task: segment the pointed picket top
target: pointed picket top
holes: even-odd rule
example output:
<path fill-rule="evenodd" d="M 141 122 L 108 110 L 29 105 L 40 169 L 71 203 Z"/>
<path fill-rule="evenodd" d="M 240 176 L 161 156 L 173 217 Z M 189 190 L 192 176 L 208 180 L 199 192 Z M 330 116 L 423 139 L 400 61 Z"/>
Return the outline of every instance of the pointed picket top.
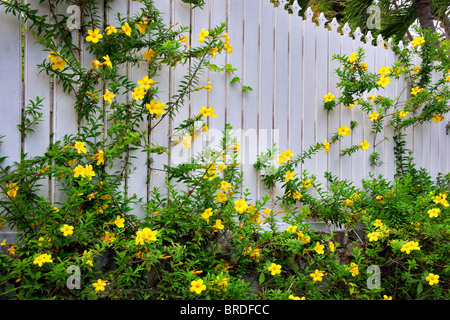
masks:
<path fill-rule="evenodd" d="M 404 45 L 403 40 L 400 40 L 398 44 L 399 49 L 402 50 L 404 49 Z"/>
<path fill-rule="evenodd" d="M 381 34 L 380 33 L 377 37 L 376 42 L 377 42 L 377 46 L 382 46 L 384 44 L 384 40 Z"/>
<path fill-rule="evenodd" d="M 355 40 L 360 41 L 361 41 L 361 36 L 362 38 L 363 34 L 361 31 L 360 27 L 357 27 L 357 28 L 353 34 L 355 38 Z"/>
<path fill-rule="evenodd" d="M 318 22 L 320 27 L 324 27 L 325 25 L 328 21 L 329 20 L 325 17 L 323 12 L 322 12 L 317 19 Z"/>
<path fill-rule="evenodd" d="M 345 23 L 343 29 L 342 27 L 343 35 L 345 36 L 349 36 L 350 32 L 351 32 L 351 28 L 349 27 L 348 23 Z"/>
<path fill-rule="evenodd" d="M 374 38 L 371 33 L 371 31 L 368 31 L 367 35 L 366 36 L 365 35 L 366 43 L 371 45 Z"/>
<path fill-rule="evenodd" d="M 389 47 L 390 49 L 393 44 L 393 39 L 394 38 L 390 37 L 387 42 L 387 43 Z"/>
<path fill-rule="evenodd" d="M 331 22 L 328 24 L 330 27 L 332 31 L 337 31 L 338 27 L 339 27 L 339 23 L 337 22 L 336 18 L 333 18 Z"/>
<path fill-rule="evenodd" d="M 305 13 L 306 19 L 306 21 L 312 22 L 312 18 L 314 14 L 313 9 L 312 11 L 311 7 L 308 7 L 308 8 Z"/>
<path fill-rule="evenodd" d="M 289 9 L 291 9 L 293 13 L 296 13 L 296 15 L 299 15 L 300 10 L 302 9 L 300 5 L 299 5 L 297 1 L 294 1 L 293 4 L 289 5 Z"/>

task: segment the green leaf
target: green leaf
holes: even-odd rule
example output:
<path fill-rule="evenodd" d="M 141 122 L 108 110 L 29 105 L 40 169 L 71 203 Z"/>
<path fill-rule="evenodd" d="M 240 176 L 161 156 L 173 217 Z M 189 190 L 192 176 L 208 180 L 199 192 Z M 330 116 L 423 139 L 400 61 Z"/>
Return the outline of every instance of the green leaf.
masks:
<path fill-rule="evenodd" d="M 235 77 L 231 80 L 230 84 L 232 84 L 241 80 L 240 78 L 236 76 L 237 77 Z"/>
<path fill-rule="evenodd" d="M 244 86 L 242 87 L 244 91 L 252 91 L 254 90 L 250 87 L 248 86 Z"/>
<path fill-rule="evenodd" d="M 422 293 L 423 289 L 422 281 L 421 283 L 420 281 L 417 287 L 417 294 L 418 296 Z"/>
<path fill-rule="evenodd" d="M 262 272 L 259 277 L 259 283 L 262 284 L 265 280 L 265 276 L 264 272 Z"/>

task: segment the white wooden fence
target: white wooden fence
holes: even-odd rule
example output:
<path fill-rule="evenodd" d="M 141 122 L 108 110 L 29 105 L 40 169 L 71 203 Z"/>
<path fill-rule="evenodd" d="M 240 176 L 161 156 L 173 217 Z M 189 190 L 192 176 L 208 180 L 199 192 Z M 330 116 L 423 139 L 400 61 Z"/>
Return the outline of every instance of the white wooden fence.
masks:
<path fill-rule="evenodd" d="M 207 121 L 210 128 L 222 130 L 227 122 L 237 129 L 242 129 L 239 137 L 243 157 L 244 185 L 252 191 L 254 200 L 265 192 L 252 165 L 257 155 L 276 142 L 282 151 L 290 148 L 296 155 L 313 144 L 330 138 L 340 126 L 355 120 L 360 123 L 350 137 L 346 137 L 326 155 L 313 156 L 298 171 L 305 169 L 321 178 L 326 170 L 343 178 L 358 182 L 372 172 L 392 178 L 395 171 L 392 140 L 380 144 L 376 149 L 385 164 L 376 168 L 369 166 L 369 154 L 375 144 L 370 133 L 370 123 L 356 105 L 353 109 L 337 108 L 329 114 L 322 107 L 323 96 L 329 92 L 339 97 L 338 79 L 334 71 L 339 65 L 331 59 L 334 54 L 350 54 L 362 46 L 365 50 L 368 69 L 373 72 L 396 61 L 394 52 L 382 48 L 380 38 L 374 47 L 371 35 L 363 36 L 358 30 L 349 36 L 350 28 L 343 28 L 343 35 L 337 32 L 338 23 L 326 21 L 321 14 L 317 22 L 312 22 L 312 12 L 308 11 L 305 20 L 280 8 L 276 8 L 267 0 L 208 0 L 203 11 L 193 8 L 179 0 L 154 0 L 155 4 L 163 12 L 167 23 L 186 25 L 191 28 L 190 41 L 195 47 L 199 32 L 224 22 L 228 23 L 228 31 L 234 50 L 233 54 L 221 54 L 211 62 L 220 66 L 228 62 L 235 67 L 244 84 L 252 87 L 253 91 L 243 93 L 238 83 L 230 84 L 231 76 L 225 73 L 209 72 L 202 76 L 200 83 L 212 82 L 212 94 L 204 90 L 194 93 L 175 119 L 165 120 L 159 127 L 159 134 L 151 136 L 153 144 L 168 146 L 172 126 L 195 113 L 204 105 L 213 106 L 218 117 Z M 61 140 L 64 135 L 78 131 L 73 98 L 63 93 L 62 89 L 36 67 L 48 54 L 37 44 L 31 32 L 21 33 L 22 27 L 21 20 L 0 10 L 0 135 L 7 135 L 0 149 L 0 156 L 9 155 L 6 165 L 20 160 L 21 148 L 30 157 L 42 155 L 51 141 Z M 427 124 L 408 130 L 408 148 L 413 150 L 417 166 L 427 168 L 435 177 L 439 172 L 448 173 L 449 167 L 450 140 L 445 131 L 446 120 L 436 124 Z M 128 192 L 146 198 L 149 190 L 164 183 L 164 172 L 153 170 L 147 186 L 147 154 L 135 152 L 135 171 L 127 181 Z M 44 98 L 43 119 L 22 145 L 17 125 L 21 120 L 21 110 L 36 96 Z M 159 83 L 161 101 L 169 101 L 185 71 L 182 66 L 175 69 L 164 68 Z M 140 2 L 128 0 L 111 1 L 106 13 L 107 23 L 118 27 L 116 19 L 117 13 L 132 15 L 139 10 Z M 404 100 L 408 98 L 410 90 L 404 80 L 394 81 L 379 93 Z M 339 157 L 339 151 L 367 139 L 371 144 L 369 151 L 360 150 L 350 157 Z M 152 169 L 162 169 L 164 164 L 174 163 L 167 155 L 156 156 Z M 41 192 L 55 199 L 55 185 L 50 181 Z M 132 69 L 128 73 L 133 81 L 145 76 L 146 70 Z M 45 15 L 49 9 L 43 4 L 28 0 Z M 82 52 L 81 58 L 89 66 L 93 58 Z M 392 136 L 391 128 L 386 128 L 386 135 Z M 326 23 L 331 26 L 331 30 L 325 28 Z M 83 49 L 83 37 L 79 41 Z"/>

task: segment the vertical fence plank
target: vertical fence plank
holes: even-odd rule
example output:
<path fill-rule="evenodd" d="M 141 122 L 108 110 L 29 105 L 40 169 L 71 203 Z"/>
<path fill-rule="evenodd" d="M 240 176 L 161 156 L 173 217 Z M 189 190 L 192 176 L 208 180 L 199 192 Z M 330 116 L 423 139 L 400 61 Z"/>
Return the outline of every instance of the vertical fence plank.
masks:
<path fill-rule="evenodd" d="M 130 155 L 131 159 L 130 172 L 128 180 L 128 191 L 129 197 L 136 197 L 137 202 L 130 207 L 133 209 L 132 213 L 139 218 L 143 218 L 145 215 L 145 211 L 143 204 L 147 202 L 147 172 L 147 153 L 140 147 L 136 147 L 136 150 L 131 150 Z M 130 66 L 130 80 L 137 86 L 139 86 L 138 81 L 146 76 L 149 76 L 149 63 L 142 58 L 138 64 Z M 143 7 L 141 3 L 134 1 L 130 3 L 129 13 L 130 11 L 130 18 L 138 17 Z M 146 130 L 148 127 L 148 115 L 147 110 L 140 100 L 137 105 L 142 109 L 142 113 L 145 114 L 143 120 L 138 123 L 140 130 Z M 148 50 L 144 48 L 137 53 L 143 58 L 143 53 Z M 133 32 L 139 33 L 140 31 L 136 28 Z"/>
<path fill-rule="evenodd" d="M 353 178 L 354 164 L 353 156 L 343 156 L 340 160 L 340 165 L 341 173 L 340 178 L 350 180 Z M 350 136 L 343 136 L 341 142 L 341 151 L 345 149 L 350 147 L 356 143 L 359 143 L 360 137 L 358 135 L 358 131 L 353 130 Z M 353 39 L 349 36 L 344 34 L 341 38 L 341 54 L 349 55 L 353 53 Z M 352 111 L 342 106 L 340 108 L 342 121 L 341 125 L 345 125 L 350 128 L 350 124 L 353 119 L 352 115 Z"/>
<path fill-rule="evenodd" d="M 21 145 L 21 138 L 17 126 L 21 121 L 21 73 L 22 69 L 21 54 L 21 26 L 19 18 L 14 16 L 10 13 L 6 14 L 2 6 L 0 13 L 1 22 L 0 25 L 0 48 L 2 48 L 2 59 L 0 59 L 0 96 L 2 100 L 1 108 L 2 114 L 0 118 L 0 136 L 4 136 L 0 146 L 1 156 L 9 156 L 1 165 L 5 167 L 12 164 L 17 161 L 20 161 Z"/>
<path fill-rule="evenodd" d="M 2 48 L 2 59 L 0 59 L 0 96 L 2 100 L 0 107 L 1 114 L 0 119 L 0 136 L 5 136 L 1 138 L 0 151 L 0 157 L 9 157 L 0 164 L 2 168 L 15 164 L 13 162 L 20 162 L 21 148 L 21 136 L 16 126 L 21 122 L 21 84 L 21 73 L 22 69 L 21 52 L 21 26 L 20 19 L 10 14 L 5 13 L 3 7 L 0 7 L 0 48 Z M 11 233 L 12 230 L 5 224 L 0 227 L 0 241 L 6 239 L 10 243 L 14 243 L 14 237 L 15 233 Z M 0 194 L 1 199 L 7 195 Z M 6 187 L 3 184 L 2 188 Z"/>
<path fill-rule="evenodd" d="M 290 97 L 289 126 L 289 130 L 288 134 L 289 138 L 289 147 L 294 154 L 294 157 L 298 156 L 302 151 L 302 145 L 301 141 L 302 133 L 302 125 L 303 105 L 302 101 L 303 93 L 303 69 L 304 65 L 302 61 L 303 53 L 303 24 L 304 26 L 303 19 L 295 15 L 290 16 L 291 29 L 289 43 L 290 41 L 290 57 L 289 55 L 290 71 L 289 78 L 290 86 Z"/>
<path fill-rule="evenodd" d="M 310 146 L 316 142 L 316 128 L 317 124 L 316 113 L 316 106 L 315 85 L 316 73 L 315 66 L 316 48 L 315 44 L 316 40 L 315 33 L 316 26 L 313 22 L 305 20 L 303 26 L 304 30 L 303 39 L 303 46 L 304 50 L 303 55 L 303 107 L 302 130 L 302 149 L 307 150 Z M 302 170 L 306 170 L 308 174 L 314 174 L 316 171 L 314 160 L 310 159 L 306 159 L 304 165 L 302 166 Z"/>
<path fill-rule="evenodd" d="M 272 116 L 273 111 L 274 95 L 273 81 L 274 71 L 273 63 L 267 63 L 267 61 L 274 61 L 274 18 L 273 5 L 264 0 L 260 0 L 260 28 L 259 37 L 260 41 L 259 56 L 260 70 L 259 121 L 259 152 L 265 152 L 273 145 Z M 260 192 L 271 194 L 273 190 L 269 190 L 263 186 Z"/>
<path fill-rule="evenodd" d="M 368 151 L 363 150 L 359 150 L 354 154 L 352 155 L 353 161 L 353 182 L 355 186 L 360 187 L 361 185 L 361 180 L 365 178 L 366 166 L 366 162 L 363 160 L 367 159 L 374 145 L 371 145 Z M 354 143 L 358 144 L 363 141 L 367 140 L 370 141 L 369 136 L 366 131 L 366 122 L 367 120 L 364 113 L 358 106 L 357 102 L 355 102 L 353 107 L 350 110 L 352 117 L 354 121 L 358 122 L 358 127 L 354 129 L 352 135 L 354 135 Z M 358 37 L 354 33 L 355 39 L 353 42 L 353 52 L 357 52 L 359 48 L 363 47 L 364 45 Z"/>
<path fill-rule="evenodd" d="M 329 60 L 328 51 L 328 30 L 321 26 L 317 26 L 316 29 L 316 59 L 315 64 L 316 72 L 315 87 L 317 123 L 315 135 L 316 135 L 315 143 L 323 143 L 326 139 L 328 142 L 328 134 L 327 130 L 328 124 L 328 115 L 322 104 L 323 96 L 329 92 L 328 81 L 328 58 Z M 326 181 L 324 174 L 328 169 L 328 154 L 324 154 L 325 149 L 321 149 L 315 157 L 316 163 L 316 174 L 318 182 L 324 184 Z"/>
<path fill-rule="evenodd" d="M 24 151 L 27 155 L 28 159 L 38 156 L 43 156 L 50 143 L 52 107 L 51 78 L 45 72 L 41 72 L 37 65 L 42 63 L 47 57 L 49 53 L 43 46 L 37 43 L 37 39 L 34 36 L 32 31 L 27 28 L 24 37 L 24 100 L 25 108 L 29 108 L 29 101 L 34 100 L 38 97 L 43 100 L 41 110 L 42 114 L 41 121 L 33 128 L 34 132 L 28 133 L 24 143 Z M 50 180 L 46 179 L 42 179 L 39 183 L 39 189 L 38 194 L 47 197 L 51 196 Z M 48 5 L 44 3 L 39 5 L 29 0 L 30 8 L 39 10 L 39 14 L 44 15 L 49 15 Z"/>
<path fill-rule="evenodd" d="M 393 142 L 394 128 L 389 125 L 390 115 L 389 117 L 385 122 L 384 135 L 389 138 L 383 142 L 386 157 L 385 168 L 385 177 L 393 177 L 396 171 L 395 161 L 392 161 L 395 159 L 394 154 L 394 140 Z M 395 99 L 395 83 L 399 80 L 396 80 L 391 74 L 389 75 L 391 83 L 386 86 L 385 91 L 386 96 Z M 392 67 L 395 62 L 395 53 L 389 48 L 384 50 L 386 57 L 386 66 L 390 67 L 392 73 Z M 388 115 L 392 114 L 395 110 L 392 108 L 387 111 Z"/>
<path fill-rule="evenodd" d="M 331 58 L 336 54 L 340 54 L 340 35 L 334 31 L 330 29 L 329 34 L 328 72 L 329 92 L 333 94 L 337 98 L 339 95 L 339 89 L 336 87 L 339 80 L 335 72 L 336 69 L 340 67 L 339 61 Z M 339 147 L 340 143 L 336 143 L 336 145 L 330 146 L 330 150 L 328 154 L 328 167 L 330 172 L 334 175 L 340 176 L 340 152 Z M 328 142 L 331 138 L 337 131 L 341 124 L 340 119 L 340 113 L 337 106 L 335 109 L 328 113 Z"/>
<path fill-rule="evenodd" d="M 258 97 L 259 91 L 258 80 L 259 76 L 258 45 L 258 5 L 257 1 L 249 0 L 245 0 L 244 23 L 244 47 L 245 53 L 244 57 L 243 81 L 244 85 L 252 87 L 253 91 L 248 91 L 243 93 L 243 107 L 244 129 L 249 138 L 245 143 L 245 149 L 241 152 L 246 152 L 244 164 L 244 185 L 248 187 L 252 193 L 251 197 L 254 201 L 260 197 L 259 192 L 258 176 L 256 171 L 253 167 L 258 153 Z"/>
<path fill-rule="evenodd" d="M 148 192 L 152 192 L 156 187 L 163 194 L 167 193 L 163 188 L 165 181 L 165 165 L 169 165 L 169 156 L 165 153 L 160 155 L 154 154 L 150 155 L 152 162 L 150 163 Z M 163 66 L 157 77 L 153 80 L 157 81 L 157 85 L 159 89 L 159 93 L 157 98 L 161 100 L 161 102 L 166 103 L 169 101 L 172 94 L 172 81 L 173 72 L 171 67 Z M 161 146 L 167 148 L 169 147 L 169 141 L 170 129 L 169 125 L 170 121 L 168 117 L 165 117 L 149 134 L 149 142 L 157 146 Z M 155 0 L 154 3 L 155 7 L 162 13 L 161 17 L 167 27 L 171 22 L 171 8 L 173 4 L 173 1 L 161 0 Z M 159 121 L 159 119 L 150 119 L 150 126 L 153 128 Z"/>

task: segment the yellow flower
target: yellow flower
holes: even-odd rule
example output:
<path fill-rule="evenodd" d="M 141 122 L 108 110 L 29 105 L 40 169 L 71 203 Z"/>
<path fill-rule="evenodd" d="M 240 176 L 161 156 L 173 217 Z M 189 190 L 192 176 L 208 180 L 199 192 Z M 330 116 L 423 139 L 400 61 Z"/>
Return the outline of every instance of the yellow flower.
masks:
<path fill-rule="evenodd" d="M 314 248 L 312 249 L 315 251 L 319 254 L 324 254 L 324 245 L 323 245 L 318 242 L 316 242 L 316 244 Z"/>
<path fill-rule="evenodd" d="M 437 114 L 433 116 L 432 121 L 436 123 L 438 123 L 444 119 L 445 117 L 443 115 Z"/>
<path fill-rule="evenodd" d="M 98 60 L 94 60 L 93 59 L 92 64 L 93 69 L 97 69 L 103 64 Z"/>
<path fill-rule="evenodd" d="M 93 283 L 92 285 L 95 289 L 95 292 L 104 291 L 106 286 L 107 284 L 108 286 L 108 282 L 105 280 L 98 279 L 98 281 Z"/>
<path fill-rule="evenodd" d="M 416 66 L 413 68 L 413 72 L 416 73 L 420 70 L 420 66 Z"/>
<path fill-rule="evenodd" d="M 352 54 L 347 57 L 349 58 L 348 61 L 350 63 L 352 63 L 356 61 L 358 56 L 356 52 L 353 52 Z"/>
<path fill-rule="evenodd" d="M 190 292 L 195 292 L 196 294 L 200 294 L 201 292 L 206 290 L 206 286 L 203 284 L 203 280 L 201 279 L 200 279 L 196 281 L 195 280 L 191 282 Z"/>
<path fill-rule="evenodd" d="M 45 263 L 51 263 L 54 261 L 51 259 L 51 255 L 47 254 L 43 254 L 38 256 L 34 259 L 33 264 L 37 264 L 40 268 Z"/>
<path fill-rule="evenodd" d="M 216 219 L 215 224 L 213 227 L 213 228 L 221 230 L 224 229 L 224 225 L 222 224 L 220 219 Z"/>
<path fill-rule="evenodd" d="M 412 250 L 420 250 L 420 246 L 419 248 L 418 243 L 419 242 L 411 241 L 410 242 L 403 244 L 401 248 L 401 252 L 405 252 L 409 255 Z"/>
<path fill-rule="evenodd" d="M 368 115 L 370 116 L 366 117 L 372 121 L 378 120 L 379 118 L 379 113 L 375 112 L 372 113 Z"/>
<path fill-rule="evenodd" d="M 73 233 L 74 226 L 70 226 L 66 224 L 61 228 L 60 227 L 60 232 L 62 232 L 65 237 L 69 235 L 72 235 Z"/>
<path fill-rule="evenodd" d="M 62 71 L 63 70 L 65 69 L 65 66 L 67 63 L 65 60 L 61 59 L 57 60 L 53 63 L 52 69 L 54 70 L 58 69 Z"/>
<path fill-rule="evenodd" d="M 139 230 L 136 232 L 135 245 L 141 244 L 142 245 L 150 241 L 154 241 L 158 240 L 156 238 L 157 231 L 153 231 L 149 228 L 144 228 L 143 230 Z"/>
<path fill-rule="evenodd" d="M 47 59 L 49 59 L 51 63 L 55 63 L 57 61 L 61 59 L 61 57 L 59 53 L 59 52 L 50 51 L 49 56 L 48 54 Z"/>
<path fill-rule="evenodd" d="M 187 149 L 189 149 L 191 147 L 192 137 L 191 135 L 187 134 L 183 137 L 183 140 L 181 140 L 181 144 Z"/>
<path fill-rule="evenodd" d="M 126 35 L 130 37 L 131 35 L 132 30 L 128 23 L 129 22 L 125 23 L 122 27 L 122 30 Z"/>
<path fill-rule="evenodd" d="M 323 277 L 325 273 L 324 271 L 321 271 L 317 269 L 316 268 L 315 272 L 310 274 L 311 279 L 312 277 L 313 282 L 317 282 L 317 281 L 321 282 L 322 281 L 322 277 Z"/>
<path fill-rule="evenodd" d="M 288 298 L 291 300 L 305 300 L 305 297 L 299 298 L 301 297 L 295 296 L 291 294 Z"/>
<path fill-rule="evenodd" d="M 213 107 L 208 108 L 205 106 L 203 106 L 202 109 L 199 110 L 199 113 L 204 117 L 212 116 L 216 118 L 217 118 L 217 116 L 214 111 L 213 108 Z"/>
<path fill-rule="evenodd" d="M 178 40 L 179 41 L 184 42 L 182 43 L 186 43 L 185 44 L 189 49 L 189 38 L 187 34 L 185 35 Z"/>
<path fill-rule="evenodd" d="M 101 64 L 106 65 L 110 68 L 112 68 L 112 63 L 111 63 L 109 55 L 104 56 L 102 57 L 105 61 Z"/>
<path fill-rule="evenodd" d="M 212 215 L 212 208 L 209 208 L 205 210 L 202 214 L 202 218 L 206 220 L 207 223 L 209 223 L 209 219 Z"/>
<path fill-rule="evenodd" d="M 347 198 L 349 199 L 345 199 L 344 202 L 345 207 L 349 207 L 353 205 L 354 204 L 354 200 Z"/>
<path fill-rule="evenodd" d="M 349 128 L 345 125 L 339 128 L 338 129 L 338 135 L 350 135 L 351 133 L 351 129 Z"/>
<path fill-rule="evenodd" d="M 328 93 L 328 94 L 324 96 L 324 100 L 325 102 L 329 102 L 335 99 L 335 97 L 332 93 Z"/>
<path fill-rule="evenodd" d="M 390 77 L 386 77 L 382 76 L 377 83 L 378 84 L 384 88 L 385 87 L 387 87 L 385 86 L 391 83 L 391 82 L 389 78 Z"/>
<path fill-rule="evenodd" d="M 434 203 L 443 205 L 444 207 L 448 207 L 449 205 L 447 199 L 446 201 L 447 195 L 445 193 L 441 193 L 437 196 L 435 196 L 433 201 Z"/>
<path fill-rule="evenodd" d="M 312 186 L 312 181 L 309 179 L 305 180 L 303 180 L 302 183 L 301 187 L 304 188 L 308 188 Z"/>
<path fill-rule="evenodd" d="M 157 103 L 153 98 L 150 102 L 150 104 L 146 104 L 146 107 L 150 114 L 155 114 L 157 119 L 162 115 L 160 114 L 165 114 L 165 110 L 164 109 L 166 106 L 166 104 L 161 102 L 159 99 Z"/>
<path fill-rule="evenodd" d="M 87 152 L 87 150 L 85 146 L 85 143 L 84 142 L 76 141 L 75 140 L 75 144 L 73 148 L 75 148 L 77 150 L 78 154 L 82 152 L 85 153 Z"/>
<path fill-rule="evenodd" d="M 111 35 L 113 33 L 117 33 L 117 29 L 113 26 L 112 25 L 108 26 L 105 30 L 105 31 L 107 35 Z"/>
<path fill-rule="evenodd" d="M 383 299 L 381 300 L 392 300 L 392 296 L 383 295 Z"/>
<path fill-rule="evenodd" d="M 106 91 L 104 95 L 102 96 L 107 103 L 110 104 L 111 104 L 112 100 L 111 99 L 115 97 L 115 94 L 111 93 L 107 88 Z"/>
<path fill-rule="evenodd" d="M 391 73 L 391 71 L 390 67 L 388 67 L 382 66 L 380 70 L 378 70 L 378 74 L 379 74 L 383 77 L 384 77 L 389 74 Z"/>
<path fill-rule="evenodd" d="M 241 215 L 246 209 L 247 211 L 248 205 L 245 203 L 245 199 L 240 199 L 242 200 L 235 200 L 234 203 L 236 212 L 237 210 Z"/>
<path fill-rule="evenodd" d="M 141 33 L 145 33 L 146 30 L 148 26 L 148 23 L 145 21 L 141 21 L 136 24 L 137 27 L 140 32 Z"/>
<path fill-rule="evenodd" d="M 299 191 L 296 191 L 296 193 L 295 191 L 293 195 L 292 193 L 292 198 L 296 200 L 300 200 L 303 196 Z"/>
<path fill-rule="evenodd" d="M 441 211 L 439 208 L 435 208 L 428 210 L 427 214 L 428 213 L 430 218 L 437 217 L 438 217 L 438 216 Z"/>
<path fill-rule="evenodd" d="M 368 70 L 368 66 L 366 62 L 362 62 L 360 65 L 360 68 L 366 71 Z"/>
<path fill-rule="evenodd" d="M 362 149 L 367 150 L 369 150 L 367 149 L 371 146 L 370 145 L 367 141 L 366 139 L 365 141 L 360 143 L 360 144 L 362 148 Z"/>
<path fill-rule="evenodd" d="M 323 144 L 322 145 L 322 146 L 325 150 L 325 154 L 329 152 L 330 150 L 330 144 L 326 139 Z"/>
<path fill-rule="evenodd" d="M 102 239 L 100 240 L 103 240 L 107 242 L 113 242 L 115 239 L 115 234 L 110 232 L 105 232 L 104 236 L 100 238 Z"/>
<path fill-rule="evenodd" d="M 152 78 L 150 80 L 148 76 L 146 76 L 141 79 L 140 79 L 136 82 L 139 84 L 139 88 L 144 88 L 142 89 L 148 90 L 152 87 L 150 86 L 155 83 Z"/>
<path fill-rule="evenodd" d="M 210 53 L 215 59 L 217 56 L 217 54 L 218 48 L 213 48 L 209 51 L 209 55 Z"/>
<path fill-rule="evenodd" d="M 404 110 L 401 110 L 399 113 L 399 117 L 404 118 L 406 118 L 409 112 Z"/>
<path fill-rule="evenodd" d="M 6 188 L 8 189 L 7 194 L 9 197 L 13 199 L 17 197 L 17 195 L 19 188 L 17 185 L 17 183 L 9 183 L 11 184 L 6 184 Z"/>
<path fill-rule="evenodd" d="M 380 227 L 384 225 L 383 224 L 381 220 L 382 219 L 376 219 L 374 223 L 372 224 L 376 227 Z"/>
<path fill-rule="evenodd" d="M 210 93 L 212 90 L 211 82 L 208 82 L 208 85 L 203 87 L 203 89 L 205 89 L 209 91 Z"/>
<path fill-rule="evenodd" d="M 296 231 L 298 227 L 299 226 L 294 226 L 290 225 L 292 226 L 288 226 L 285 231 L 293 233 L 296 233 Z"/>
<path fill-rule="evenodd" d="M 97 160 L 97 161 L 96 165 L 99 166 L 99 165 L 103 165 L 105 162 L 104 152 L 101 150 L 100 150 L 94 155 L 94 159 Z"/>
<path fill-rule="evenodd" d="M 92 257 L 92 252 L 84 250 L 82 259 L 86 261 L 86 264 L 91 266 L 91 267 L 93 266 Z"/>
<path fill-rule="evenodd" d="M 96 43 L 103 37 L 102 34 L 98 33 L 101 31 L 98 29 L 94 29 L 96 30 L 88 30 L 88 36 L 86 37 L 86 41 L 94 43 Z"/>
<path fill-rule="evenodd" d="M 379 232 L 371 232 L 373 233 L 369 233 L 367 236 L 369 240 L 369 242 L 378 241 L 378 236 L 379 238 L 380 234 Z"/>
<path fill-rule="evenodd" d="M 359 274 L 359 270 L 358 265 L 352 262 L 351 265 L 350 272 L 351 272 L 353 277 L 355 277 Z"/>
<path fill-rule="evenodd" d="M 417 95 L 417 94 L 422 92 L 424 89 L 419 87 L 414 87 L 413 89 L 412 87 L 411 94 L 413 95 Z"/>
<path fill-rule="evenodd" d="M 281 274 L 281 265 L 278 265 L 274 263 L 272 263 L 271 266 L 268 267 L 268 271 L 270 271 L 272 275 Z"/>
<path fill-rule="evenodd" d="M 143 57 L 148 61 L 149 61 L 154 57 L 155 53 L 156 52 L 152 49 L 151 49 L 147 50 L 147 51 L 143 53 Z"/>
<path fill-rule="evenodd" d="M 227 201 L 227 197 L 226 194 L 223 193 L 219 191 L 220 192 L 217 192 L 215 199 L 215 201 L 220 203 L 223 202 Z"/>
<path fill-rule="evenodd" d="M 132 95 L 135 100 L 142 100 L 146 94 L 146 93 L 143 88 L 139 87 L 138 87 L 133 90 Z"/>
<path fill-rule="evenodd" d="M 197 40 L 201 43 L 203 43 L 206 37 L 209 36 L 209 31 L 207 31 L 204 29 L 202 29 L 201 33 L 200 31 L 199 40 Z"/>
<path fill-rule="evenodd" d="M 116 221 L 115 219 L 114 223 L 118 228 L 124 228 L 124 224 L 125 220 L 126 219 L 122 218 L 118 215 L 116 218 Z"/>
<path fill-rule="evenodd" d="M 287 172 L 285 176 L 285 181 L 286 183 L 289 182 L 289 181 L 294 179 L 294 172 L 288 171 Z"/>
<path fill-rule="evenodd" d="M 335 244 L 333 242 L 329 241 L 329 248 L 331 252 L 335 252 Z"/>
<path fill-rule="evenodd" d="M 226 181 L 222 181 L 220 184 L 220 187 L 219 188 L 224 191 L 227 192 L 229 188 L 230 189 L 234 188 L 231 184 Z"/>
<path fill-rule="evenodd" d="M 424 43 L 425 43 L 424 37 L 415 37 L 413 41 L 410 43 L 414 46 L 412 47 L 415 47 Z"/>
<path fill-rule="evenodd" d="M 428 273 L 430 274 L 426 277 L 426 281 L 429 281 L 429 285 L 431 285 L 438 284 L 439 282 L 439 275 L 436 275 L 432 273 Z"/>

